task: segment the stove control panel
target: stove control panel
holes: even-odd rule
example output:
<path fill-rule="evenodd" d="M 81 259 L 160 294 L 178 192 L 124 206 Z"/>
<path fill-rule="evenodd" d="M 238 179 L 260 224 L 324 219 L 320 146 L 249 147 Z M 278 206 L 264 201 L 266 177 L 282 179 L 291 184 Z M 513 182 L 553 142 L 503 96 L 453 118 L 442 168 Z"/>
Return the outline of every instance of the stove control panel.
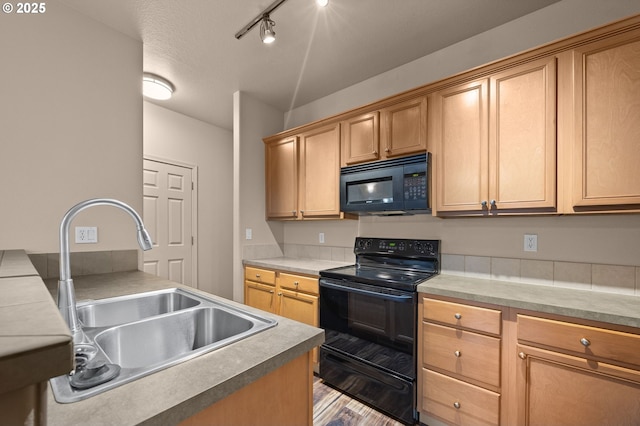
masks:
<path fill-rule="evenodd" d="M 357 237 L 355 243 L 354 252 L 356 255 L 363 254 L 380 254 L 385 253 L 390 254 L 394 254 L 402 256 L 415 256 L 436 258 L 439 254 L 439 240 L 392 239 L 370 238 L 362 237 Z"/>

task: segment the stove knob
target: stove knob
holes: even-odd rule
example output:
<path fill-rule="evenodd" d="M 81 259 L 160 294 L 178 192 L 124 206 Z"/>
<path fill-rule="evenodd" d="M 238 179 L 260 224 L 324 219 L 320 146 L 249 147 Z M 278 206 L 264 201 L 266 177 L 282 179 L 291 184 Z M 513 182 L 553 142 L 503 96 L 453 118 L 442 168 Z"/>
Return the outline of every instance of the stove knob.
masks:
<path fill-rule="evenodd" d="M 366 240 L 365 244 L 365 248 L 369 249 L 369 247 L 370 249 L 372 245 L 372 241 L 370 240 Z"/>
<path fill-rule="evenodd" d="M 415 242 L 414 243 L 414 250 L 419 253 L 422 253 L 424 249 L 422 243 L 421 243 L 417 241 Z"/>
<path fill-rule="evenodd" d="M 427 242 L 425 247 L 427 252 L 429 253 L 433 253 L 434 249 L 432 244 Z"/>

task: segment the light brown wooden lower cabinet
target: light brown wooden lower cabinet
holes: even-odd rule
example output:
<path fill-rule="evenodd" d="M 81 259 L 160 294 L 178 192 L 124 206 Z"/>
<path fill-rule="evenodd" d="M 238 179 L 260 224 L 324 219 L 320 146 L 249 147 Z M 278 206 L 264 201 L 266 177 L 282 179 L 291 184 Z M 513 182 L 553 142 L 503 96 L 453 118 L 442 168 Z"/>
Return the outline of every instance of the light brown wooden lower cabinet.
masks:
<path fill-rule="evenodd" d="M 421 422 L 430 425 L 461 425 L 594 426 L 607 425 L 640 426 L 640 329 L 636 328 L 499 306 L 472 303 L 462 300 L 422 294 L 420 298 L 422 319 L 419 323 L 420 334 L 418 407 Z"/>
<path fill-rule="evenodd" d="M 520 424 L 535 426 L 558 425 L 577 426 L 602 425 L 631 426 L 640 424 L 640 371 L 625 368 L 550 351 L 524 346 L 517 347 L 524 358 L 520 361 L 519 400 Z"/>
<path fill-rule="evenodd" d="M 307 352 L 289 363 L 239 390 L 222 400 L 181 422 L 181 426 L 221 425 L 228 426 L 255 425 L 291 426 L 312 425 L 313 409 L 313 377 L 311 363 L 311 352 Z"/>

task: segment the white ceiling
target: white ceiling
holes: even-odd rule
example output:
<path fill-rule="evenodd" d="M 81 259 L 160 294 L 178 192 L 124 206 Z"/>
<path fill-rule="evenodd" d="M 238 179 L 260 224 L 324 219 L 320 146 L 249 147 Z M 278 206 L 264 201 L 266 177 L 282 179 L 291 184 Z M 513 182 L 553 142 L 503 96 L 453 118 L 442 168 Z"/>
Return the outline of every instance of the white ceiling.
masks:
<path fill-rule="evenodd" d="M 271 45 L 261 43 L 257 26 L 238 41 L 234 35 L 274 1 L 267 0 L 60 0 L 65 4 L 119 31 L 143 42 L 143 69 L 169 79 L 176 87 L 174 97 L 168 101 L 155 102 L 164 107 L 227 129 L 233 129 L 233 92 L 242 91 L 283 111 L 305 104 L 551 4 L 559 0 L 331 0 L 327 8 L 318 8 L 313 0 L 288 0 L 270 15 L 275 22 L 276 42 Z"/>

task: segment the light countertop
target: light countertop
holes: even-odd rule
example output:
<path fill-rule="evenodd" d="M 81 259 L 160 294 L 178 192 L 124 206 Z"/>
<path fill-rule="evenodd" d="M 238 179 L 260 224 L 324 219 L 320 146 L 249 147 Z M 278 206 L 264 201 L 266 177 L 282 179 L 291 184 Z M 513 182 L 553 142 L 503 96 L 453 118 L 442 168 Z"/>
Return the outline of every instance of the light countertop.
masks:
<path fill-rule="evenodd" d="M 640 328 L 640 297 L 539 285 L 473 278 L 453 275 L 441 274 L 417 286 L 418 291 L 427 294 L 438 295 L 473 301 L 529 310 Z M 255 266 L 292 272 L 305 273 L 318 276 L 321 270 L 348 265 L 352 263 L 290 258 L 281 258 L 245 260 L 245 265 Z"/>
<path fill-rule="evenodd" d="M 84 400 L 69 404 L 58 404 L 50 391 L 48 396 L 47 419 L 49 425 L 90 424 L 94 425 L 105 424 L 132 425 L 137 424 L 162 425 L 175 424 L 196 413 L 307 352 L 324 341 L 324 332 L 320 329 L 261 311 L 224 299 L 212 296 L 223 301 L 277 320 L 278 325 L 240 341 Z M 95 299 L 183 286 L 139 271 L 74 277 L 77 300 Z M 44 280 L 52 294 L 56 293 L 57 280 Z"/>
<path fill-rule="evenodd" d="M 71 335 L 47 289 L 23 250 L 0 251 L 0 394 L 12 391 L 41 382 L 70 370 L 72 365 L 72 352 Z"/>
<path fill-rule="evenodd" d="M 640 328 L 640 297 L 565 288 L 472 278 L 460 276 L 441 274 L 419 285 L 417 290 L 421 293 L 444 296 L 466 300 L 535 311 Z"/>
<path fill-rule="evenodd" d="M 273 258 L 249 260 L 244 260 L 243 262 L 245 266 L 249 266 L 260 267 L 310 275 L 319 276 L 319 271 L 353 264 L 353 262 L 344 262 L 324 260 L 298 258 L 279 257 Z"/>

